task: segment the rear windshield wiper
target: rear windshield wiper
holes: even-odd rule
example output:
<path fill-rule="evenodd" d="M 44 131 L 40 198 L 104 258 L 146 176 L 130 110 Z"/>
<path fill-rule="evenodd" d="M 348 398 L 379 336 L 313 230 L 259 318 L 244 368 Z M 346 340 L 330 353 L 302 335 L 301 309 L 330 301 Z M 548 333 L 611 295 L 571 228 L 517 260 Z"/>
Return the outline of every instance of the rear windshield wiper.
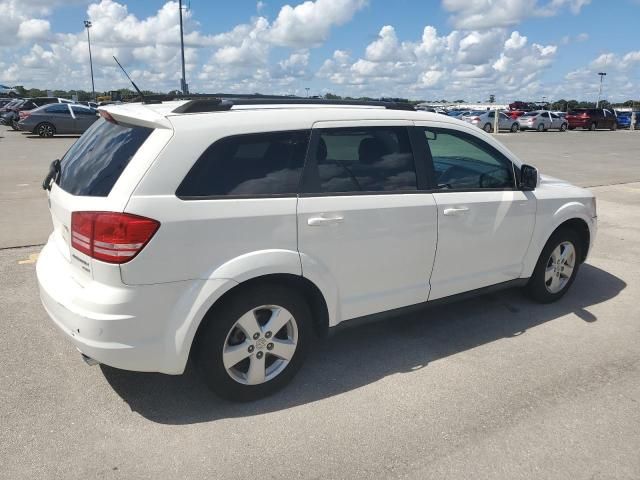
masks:
<path fill-rule="evenodd" d="M 57 183 L 59 179 L 61 171 L 60 164 L 60 160 L 56 159 L 50 164 L 49 171 L 42 184 L 42 189 L 51 191 L 52 183 Z"/>

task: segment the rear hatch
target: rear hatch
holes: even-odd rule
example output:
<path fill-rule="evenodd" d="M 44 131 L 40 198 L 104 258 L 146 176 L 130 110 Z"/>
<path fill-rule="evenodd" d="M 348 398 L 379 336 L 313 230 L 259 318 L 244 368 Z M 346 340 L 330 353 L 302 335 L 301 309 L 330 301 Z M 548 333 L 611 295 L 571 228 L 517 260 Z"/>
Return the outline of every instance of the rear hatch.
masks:
<path fill-rule="evenodd" d="M 59 167 L 54 174 L 54 181 L 49 182 L 49 206 L 54 230 L 49 241 L 69 264 L 71 274 L 79 283 L 84 284 L 93 279 L 105 281 L 117 274 L 113 281 L 119 280 L 119 267 L 94 260 L 73 246 L 87 240 L 77 229 L 74 233 L 72 222 L 72 212 L 123 212 L 131 192 L 160 150 L 166 143 L 167 138 L 161 139 L 161 145 L 151 140 L 156 129 L 146 126 L 118 123 L 110 116 L 111 122 L 101 118 L 91 126 L 69 150 L 59 162 Z M 133 178 L 123 178 L 123 172 L 132 170 Z"/>
<path fill-rule="evenodd" d="M 587 122 L 590 118 L 588 111 L 575 110 L 568 112 L 565 118 L 570 123 L 583 123 Z"/>

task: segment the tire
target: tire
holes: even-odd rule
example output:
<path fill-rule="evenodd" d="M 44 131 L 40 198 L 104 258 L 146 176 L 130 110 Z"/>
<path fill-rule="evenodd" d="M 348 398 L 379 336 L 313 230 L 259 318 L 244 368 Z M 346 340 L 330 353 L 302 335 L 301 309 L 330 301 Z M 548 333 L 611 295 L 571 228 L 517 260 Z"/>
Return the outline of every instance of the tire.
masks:
<path fill-rule="evenodd" d="M 491 124 L 490 123 L 486 123 L 483 128 L 484 131 L 488 133 L 491 133 L 493 129 Z"/>
<path fill-rule="evenodd" d="M 611 127 L 611 131 L 616 131 L 617 129 L 617 123 L 614 122 Z"/>
<path fill-rule="evenodd" d="M 14 131 L 18 131 L 19 130 L 18 125 L 18 121 L 14 119 L 11 123 L 11 127 Z"/>
<path fill-rule="evenodd" d="M 248 287 L 237 292 L 207 314 L 196 343 L 195 363 L 210 389 L 218 396 L 233 401 L 252 401 L 271 395 L 290 382 L 302 365 L 313 338 L 312 317 L 308 306 L 303 297 L 294 290 L 277 285 L 260 285 Z M 272 319 L 278 319 L 282 326 L 275 331 L 268 330 L 268 322 Z M 280 350 L 291 355 L 288 360 L 271 353 Z M 237 350 L 237 355 L 232 354 L 238 345 L 246 345 L 246 351 L 243 346 Z M 255 369 L 254 374 L 250 374 L 250 366 Z"/>
<path fill-rule="evenodd" d="M 534 300 L 540 303 L 549 303 L 559 300 L 570 288 L 578 272 L 582 255 L 580 238 L 574 230 L 567 228 L 562 228 L 554 232 L 543 249 L 534 270 L 533 274 L 525 288 L 528 295 Z M 563 260 L 557 253 L 564 254 L 568 256 Z M 571 269 L 570 274 L 566 276 L 567 268 Z M 557 260 L 561 263 L 553 263 Z"/>
<path fill-rule="evenodd" d="M 41 137 L 45 138 L 49 138 L 54 136 L 56 131 L 53 124 L 46 122 L 38 124 L 34 130 L 34 133 L 37 133 Z"/>
<path fill-rule="evenodd" d="M 562 132 L 565 132 L 566 131 L 568 127 L 566 123 L 562 123 L 559 130 Z"/>
<path fill-rule="evenodd" d="M 518 132 L 519 130 L 519 124 L 517 123 L 513 123 L 510 129 L 511 132 L 514 133 Z"/>
<path fill-rule="evenodd" d="M 537 127 L 537 131 L 540 132 L 544 131 L 544 126 L 543 124 L 539 124 Z"/>
<path fill-rule="evenodd" d="M 589 129 L 591 131 L 595 131 L 597 126 L 595 122 L 594 122 L 590 124 Z"/>

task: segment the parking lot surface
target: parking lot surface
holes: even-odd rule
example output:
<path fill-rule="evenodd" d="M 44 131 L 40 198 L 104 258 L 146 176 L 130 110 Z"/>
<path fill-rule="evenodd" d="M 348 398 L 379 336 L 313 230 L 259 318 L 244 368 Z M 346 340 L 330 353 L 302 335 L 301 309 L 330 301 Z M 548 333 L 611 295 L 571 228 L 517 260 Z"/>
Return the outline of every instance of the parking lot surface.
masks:
<path fill-rule="evenodd" d="M 181 377 L 125 372 L 102 366 L 89 368 L 51 322 L 38 301 L 34 260 L 50 229 L 45 195 L 39 186 L 51 160 L 62 155 L 75 138 L 36 139 L 13 131 L 0 130 L 0 313 L 0 426 L 0 478 L 137 478 L 248 478 L 629 479 L 640 479 L 640 319 L 640 170 L 639 163 L 640 132 L 612 132 L 522 133 L 497 137 L 516 153 L 545 172 L 592 188 L 598 197 L 599 231 L 596 246 L 569 293 L 559 302 L 549 305 L 534 304 L 515 289 L 347 330 L 319 343 L 292 385 L 267 400 L 246 404 L 227 403 L 212 396 L 191 370 Z"/>

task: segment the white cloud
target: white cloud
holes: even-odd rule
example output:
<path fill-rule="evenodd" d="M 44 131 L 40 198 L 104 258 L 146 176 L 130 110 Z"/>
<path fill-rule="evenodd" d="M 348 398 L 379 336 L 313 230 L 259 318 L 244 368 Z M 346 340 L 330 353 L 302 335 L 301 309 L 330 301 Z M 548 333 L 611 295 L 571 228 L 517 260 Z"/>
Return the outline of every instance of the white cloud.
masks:
<path fill-rule="evenodd" d="M 567 7 L 574 14 L 578 14 L 585 5 L 589 4 L 591 0 L 549 0 L 541 4 L 536 0 L 443 0 L 442 5 L 451 15 L 450 20 L 456 29 L 484 29 L 498 27 L 510 27 L 518 24 L 528 17 L 554 16 Z"/>
<path fill-rule="evenodd" d="M 31 19 L 23 21 L 19 25 L 17 36 L 22 40 L 37 40 L 46 38 L 50 33 L 50 25 L 49 21 L 40 19 Z"/>
<path fill-rule="evenodd" d="M 300 48 L 318 46 L 327 39 L 330 29 L 334 26 L 339 26 L 348 22 L 356 12 L 367 4 L 367 0 L 318 0 L 312 1 L 308 0 L 296 6 L 284 5 L 272 25 L 269 38 L 276 45 Z"/>

